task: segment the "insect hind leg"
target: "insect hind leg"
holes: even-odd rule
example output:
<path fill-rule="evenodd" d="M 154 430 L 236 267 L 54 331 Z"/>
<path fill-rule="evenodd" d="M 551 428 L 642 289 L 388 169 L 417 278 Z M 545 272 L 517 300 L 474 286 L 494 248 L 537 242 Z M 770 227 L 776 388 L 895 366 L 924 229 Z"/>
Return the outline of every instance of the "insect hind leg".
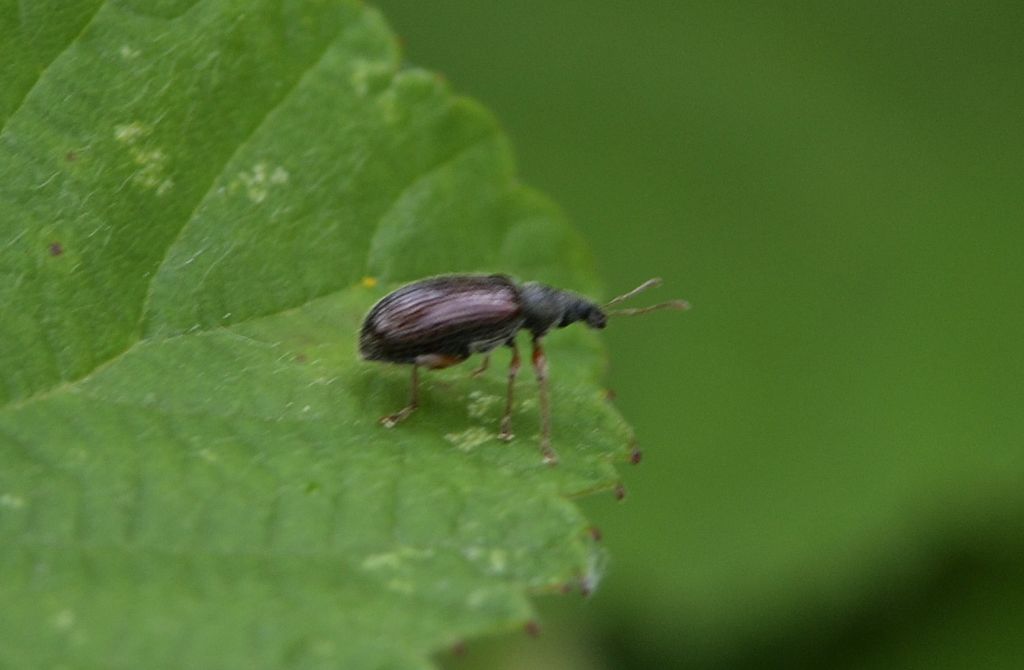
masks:
<path fill-rule="evenodd" d="M 511 431 L 511 416 L 513 405 L 514 390 L 515 380 L 520 367 L 520 359 L 519 352 L 514 340 L 507 345 L 512 349 L 512 356 L 509 367 L 508 374 L 508 380 L 507 399 L 505 411 L 502 417 L 500 426 L 499 439 L 505 441 L 511 441 L 514 436 Z"/>
<path fill-rule="evenodd" d="M 538 391 L 541 419 L 540 448 L 544 463 L 555 466 L 558 462 L 558 458 L 550 443 L 551 427 L 548 380 L 548 362 L 538 336 L 533 341 L 532 361 L 538 385 Z"/>

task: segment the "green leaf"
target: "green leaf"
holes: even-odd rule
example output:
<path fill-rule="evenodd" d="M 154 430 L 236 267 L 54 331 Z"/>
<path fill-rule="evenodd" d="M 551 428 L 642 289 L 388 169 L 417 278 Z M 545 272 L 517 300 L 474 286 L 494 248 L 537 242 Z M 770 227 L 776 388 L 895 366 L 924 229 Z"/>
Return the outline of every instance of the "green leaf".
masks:
<path fill-rule="evenodd" d="M 544 467 L 537 446 L 537 397 L 524 374 L 511 445 L 495 439 L 506 382 L 501 369 L 471 381 L 466 366 L 426 376 L 420 413 L 390 432 L 375 421 L 405 402 L 409 370 L 358 361 L 355 335 L 369 305 L 405 280 L 443 271 L 502 271 L 588 292 L 596 287 L 584 247 L 550 202 L 518 185 L 507 141 L 486 110 L 453 94 L 436 74 L 400 67 L 396 42 L 378 14 L 351 1 L 125 1 L 54 3 L 43 13 L 9 1 L 0 6 L 2 117 L 0 166 L 0 665 L 14 667 L 425 667 L 428 654 L 469 636 L 518 627 L 532 615 L 528 595 L 597 577 L 602 556 L 569 497 L 615 486 L 614 462 L 624 460 L 631 432 L 602 395 L 603 352 L 594 334 L 570 329 L 550 337 L 555 446 L 563 460 L 557 468 Z"/>

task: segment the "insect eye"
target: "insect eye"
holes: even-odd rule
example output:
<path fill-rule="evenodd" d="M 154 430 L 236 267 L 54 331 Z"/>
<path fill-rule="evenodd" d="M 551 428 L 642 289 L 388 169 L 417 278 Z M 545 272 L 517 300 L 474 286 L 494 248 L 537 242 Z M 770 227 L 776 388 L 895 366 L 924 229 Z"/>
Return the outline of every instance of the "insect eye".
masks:
<path fill-rule="evenodd" d="M 587 324 L 591 327 L 597 329 L 602 329 L 606 326 L 607 318 L 603 311 L 596 309 L 591 309 L 586 318 Z"/>

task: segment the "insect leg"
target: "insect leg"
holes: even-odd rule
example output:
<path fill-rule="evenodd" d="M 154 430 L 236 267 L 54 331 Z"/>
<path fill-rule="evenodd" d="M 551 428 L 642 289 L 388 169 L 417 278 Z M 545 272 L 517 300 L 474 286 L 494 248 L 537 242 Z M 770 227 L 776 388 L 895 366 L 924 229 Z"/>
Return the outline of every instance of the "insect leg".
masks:
<path fill-rule="evenodd" d="M 471 372 L 471 377 L 476 377 L 484 373 L 488 369 L 489 365 L 490 358 L 490 354 L 483 354 L 483 360 L 478 368 Z"/>
<path fill-rule="evenodd" d="M 380 423 L 387 428 L 391 428 L 407 418 L 418 408 L 418 365 L 412 365 L 412 378 L 410 400 L 408 404 L 396 413 L 381 418 Z"/>
<path fill-rule="evenodd" d="M 509 367 L 508 376 L 508 387 L 506 408 L 503 416 L 501 420 L 501 426 L 498 438 L 505 441 L 511 441 L 514 437 L 511 431 L 511 414 L 513 406 L 514 383 L 520 367 L 520 358 L 518 349 L 514 339 L 509 344 L 513 352 Z"/>
<path fill-rule="evenodd" d="M 548 369 L 547 360 L 538 338 L 534 338 L 533 343 L 532 361 L 538 383 L 539 399 L 541 415 L 541 424 L 540 447 L 544 462 L 550 465 L 556 465 L 559 459 L 550 444 L 550 411 L 548 395 Z"/>

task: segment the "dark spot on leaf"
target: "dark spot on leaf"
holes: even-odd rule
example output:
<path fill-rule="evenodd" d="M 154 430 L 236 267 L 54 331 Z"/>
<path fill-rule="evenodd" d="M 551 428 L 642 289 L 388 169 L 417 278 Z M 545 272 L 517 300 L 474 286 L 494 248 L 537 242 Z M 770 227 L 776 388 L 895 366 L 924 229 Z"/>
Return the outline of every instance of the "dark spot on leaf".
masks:
<path fill-rule="evenodd" d="M 76 152 L 74 151 L 68 151 L 65 156 L 66 161 L 70 162 L 74 162 L 77 158 L 78 156 Z"/>
<path fill-rule="evenodd" d="M 641 463 L 643 456 L 643 452 L 634 444 L 629 459 L 630 463 L 635 465 Z"/>
<path fill-rule="evenodd" d="M 524 626 L 524 630 L 529 637 L 538 638 L 541 632 L 541 629 L 538 623 L 534 620 L 528 620 Z"/>
<path fill-rule="evenodd" d="M 604 391 L 604 399 L 609 402 L 614 401 L 617 395 L 613 389 L 607 388 Z"/>
<path fill-rule="evenodd" d="M 63 245 L 59 242 L 54 242 L 49 245 L 48 249 L 51 256 L 59 256 L 63 254 L 64 250 Z"/>
<path fill-rule="evenodd" d="M 450 650 L 453 655 L 458 656 L 464 656 L 467 650 L 466 642 L 460 640 L 452 644 Z"/>
<path fill-rule="evenodd" d="M 308 359 L 306 355 L 303 353 L 299 353 L 294 356 L 294 361 L 301 364 L 302 363 L 306 363 Z"/>
<path fill-rule="evenodd" d="M 595 526 L 590 526 L 588 530 L 591 537 L 595 542 L 600 542 L 603 537 L 601 530 Z"/>
<path fill-rule="evenodd" d="M 623 484 L 619 483 L 615 488 L 614 493 L 616 500 L 622 501 L 626 496 L 626 490 Z"/>

